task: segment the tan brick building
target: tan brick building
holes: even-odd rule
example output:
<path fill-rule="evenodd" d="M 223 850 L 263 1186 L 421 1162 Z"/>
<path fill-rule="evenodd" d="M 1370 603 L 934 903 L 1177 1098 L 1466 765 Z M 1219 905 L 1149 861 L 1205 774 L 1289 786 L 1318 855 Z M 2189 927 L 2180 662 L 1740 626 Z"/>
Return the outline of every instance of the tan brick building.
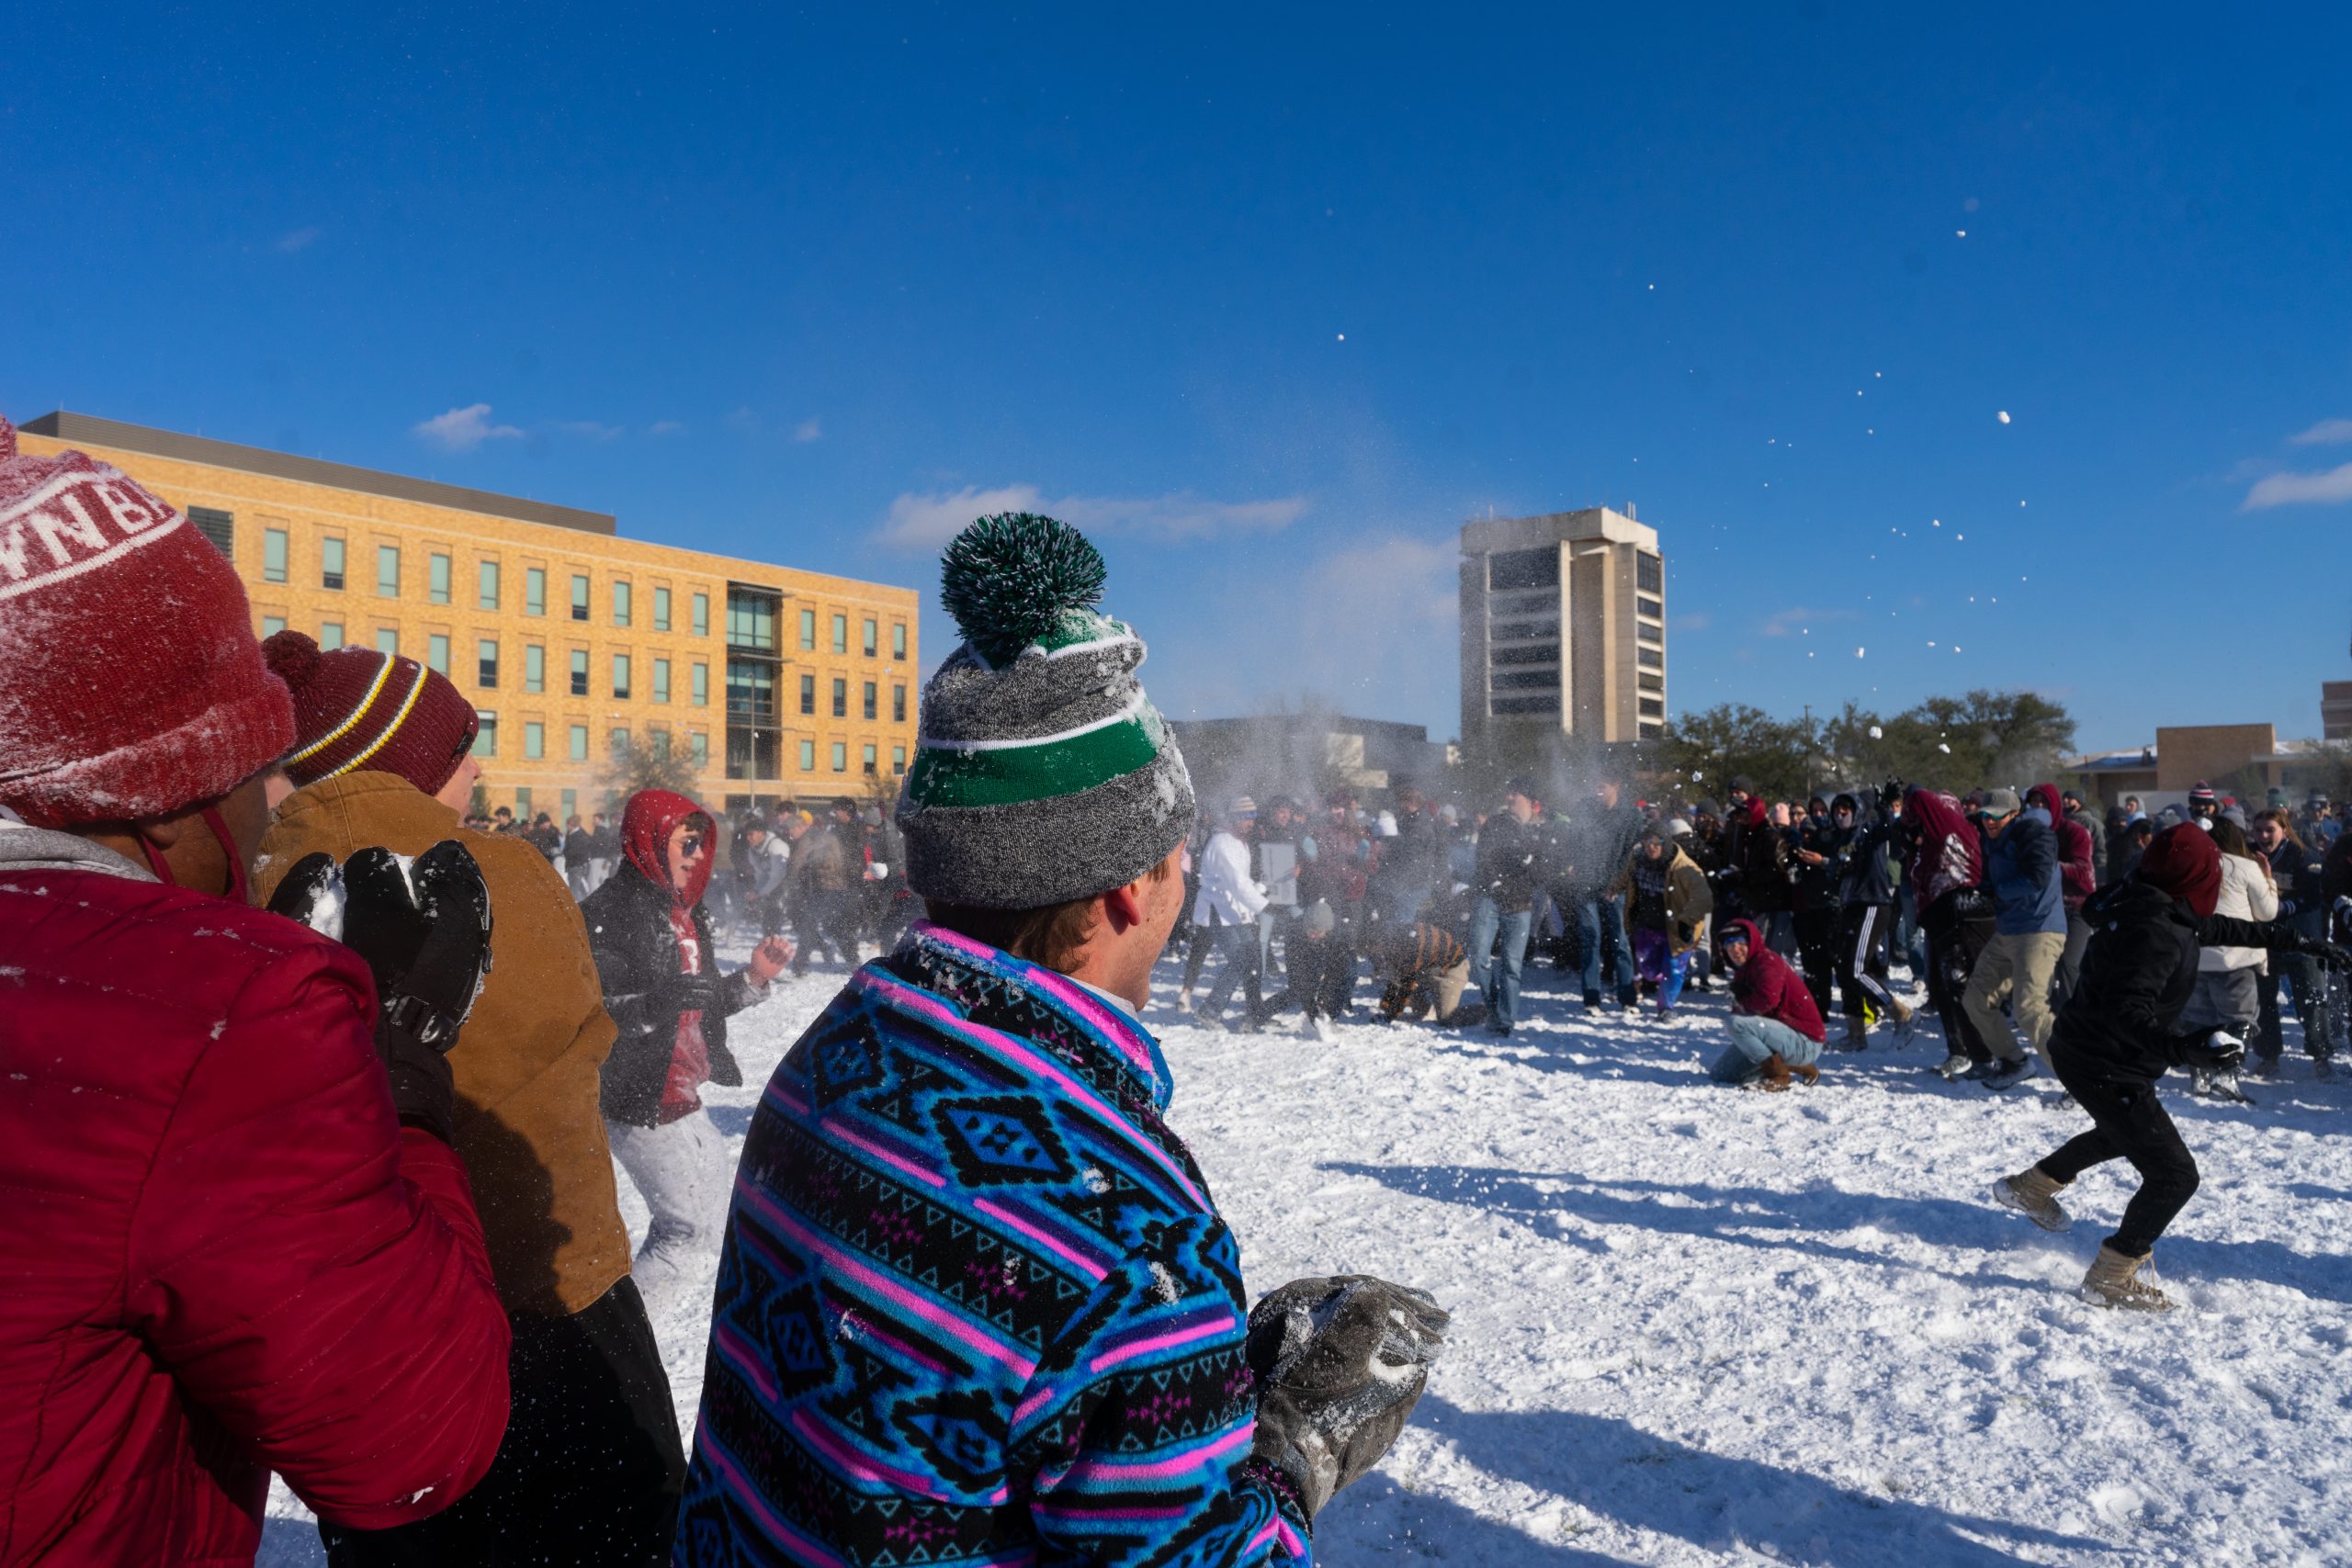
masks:
<path fill-rule="evenodd" d="M 22 425 L 21 448 L 43 456 L 72 446 L 115 464 L 186 513 L 232 560 L 250 595 L 258 634 L 293 626 L 331 646 L 351 643 L 399 651 L 449 675 L 483 716 L 480 755 L 488 803 L 564 817 L 603 808 L 605 765 L 616 750 L 650 746 L 693 759 L 703 799 L 732 808 L 756 800 L 869 794 L 894 785 L 913 750 L 919 662 L 916 592 L 619 537 L 613 516 L 60 412 Z"/>

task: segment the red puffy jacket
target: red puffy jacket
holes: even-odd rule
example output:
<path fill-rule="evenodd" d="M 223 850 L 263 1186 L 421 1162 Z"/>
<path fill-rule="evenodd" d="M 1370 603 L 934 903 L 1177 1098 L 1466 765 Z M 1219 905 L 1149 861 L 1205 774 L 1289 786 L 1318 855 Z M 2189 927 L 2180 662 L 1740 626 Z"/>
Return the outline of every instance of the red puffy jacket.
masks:
<path fill-rule="evenodd" d="M 371 1042 L 374 1000 L 368 971 L 350 952 L 277 917 L 150 881 L 107 852 L 71 837 L 0 823 L 0 1563 L 250 1564 L 270 1471 L 323 1517 L 357 1527 L 385 1527 L 428 1516 L 466 1493 L 490 1466 L 506 1425 L 508 1336 L 462 1169 L 446 1145 L 398 1124 Z"/>
<path fill-rule="evenodd" d="M 1826 1041 L 1826 1030 L 1818 1010 L 1800 974 L 1764 943 L 1758 928 L 1752 922 L 1742 919 L 1725 927 L 1725 934 L 1743 931 L 1751 954 L 1747 964 L 1733 973 L 1731 985 L 1734 1012 L 1774 1019 L 1817 1043 Z"/>

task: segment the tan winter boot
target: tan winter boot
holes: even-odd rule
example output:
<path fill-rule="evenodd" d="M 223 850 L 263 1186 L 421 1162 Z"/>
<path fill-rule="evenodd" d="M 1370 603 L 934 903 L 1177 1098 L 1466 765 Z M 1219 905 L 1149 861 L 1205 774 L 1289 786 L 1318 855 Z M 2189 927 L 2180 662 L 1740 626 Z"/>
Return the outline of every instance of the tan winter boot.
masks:
<path fill-rule="evenodd" d="M 1760 1077 L 1754 1081 L 1757 1088 L 1765 1092 L 1780 1092 L 1787 1090 L 1791 1086 L 1791 1067 L 1777 1052 L 1767 1056 L 1760 1068 Z"/>
<path fill-rule="evenodd" d="M 2065 1186 L 2034 1166 L 2018 1174 L 1997 1179 L 1991 1190 L 1997 1202 L 2023 1213 L 2040 1227 L 2051 1232 L 2065 1232 L 2071 1228 L 2072 1219 L 2054 1196 Z"/>
<path fill-rule="evenodd" d="M 2176 1303 L 2156 1287 L 2138 1277 L 2139 1271 L 2149 1260 L 2147 1257 L 2133 1258 L 2120 1253 L 2104 1243 L 2077 1292 L 2084 1299 L 2098 1304 L 2159 1312 L 2171 1310 Z"/>
<path fill-rule="evenodd" d="M 1817 1066 L 1811 1064 L 1790 1064 L 1789 1070 L 1794 1081 L 1806 1087 L 1817 1086 L 1820 1076 Z"/>

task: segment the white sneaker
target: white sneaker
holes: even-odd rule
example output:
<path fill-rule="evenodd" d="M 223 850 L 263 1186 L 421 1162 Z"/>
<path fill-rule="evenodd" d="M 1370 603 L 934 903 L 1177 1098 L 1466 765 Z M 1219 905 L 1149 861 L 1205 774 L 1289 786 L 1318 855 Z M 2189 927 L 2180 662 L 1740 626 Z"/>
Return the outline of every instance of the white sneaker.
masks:
<path fill-rule="evenodd" d="M 1973 1065 L 1971 1059 L 1964 1054 L 1956 1052 L 1950 1055 L 1937 1069 L 1940 1075 L 1948 1080 L 1956 1080 L 1968 1071 Z"/>
<path fill-rule="evenodd" d="M 1317 1015 L 1308 1021 L 1308 1030 L 1317 1040 L 1327 1043 L 1336 1040 L 1336 1032 L 1331 1023 L 1327 1018 Z"/>
<path fill-rule="evenodd" d="M 1187 991 L 1182 991 L 1176 1000 L 1176 1009 L 1180 1013 L 1190 1014 L 1193 1010 L 1191 994 Z"/>

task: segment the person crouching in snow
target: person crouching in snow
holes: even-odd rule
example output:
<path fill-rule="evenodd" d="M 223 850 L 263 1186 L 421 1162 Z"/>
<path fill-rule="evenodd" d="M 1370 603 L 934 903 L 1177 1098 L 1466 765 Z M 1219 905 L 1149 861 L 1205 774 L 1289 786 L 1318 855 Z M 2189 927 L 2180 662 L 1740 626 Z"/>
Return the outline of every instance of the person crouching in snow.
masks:
<path fill-rule="evenodd" d="M 1625 897 L 1637 978 L 1655 987 L 1660 1014 L 1670 1013 L 1683 988 L 1692 953 L 1702 944 L 1714 900 L 1704 872 L 1677 842 L 1690 829 L 1677 818 L 1662 826 L 1655 823 L 1643 829 L 1626 863 L 1605 892 L 1606 898 Z"/>
<path fill-rule="evenodd" d="M 1384 934 L 1382 976 L 1384 987 L 1379 1005 L 1383 1018 L 1392 1022 L 1404 1016 L 1415 1021 L 1432 1016 L 1440 1026 L 1455 1026 L 1469 973 L 1467 951 L 1451 931 L 1432 920 L 1419 920 Z"/>
<path fill-rule="evenodd" d="M 297 733 L 286 684 L 266 666 L 245 595 L 227 558 L 179 513 L 124 474 L 79 452 L 26 456 L 0 419 L 0 1559 L 20 1564 L 235 1564 L 254 1562 L 273 1470 L 331 1528 L 380 1529 L 417 1520 L 458 1502 L 492 1465 L 508 1416 L 508 1328 L 451 1131 L 450 1065 L 473 1043 L 467 1019 L 490 942 L 488 896 L 465 850 L 445 842 L 417 861 L 413 886 L 379 850 L 342 918 L 342 942 L 247 903 L 250 864 L 267 821 L 265 784 Z"/>
<path fill-rule="evenodd" d="M 1996 1182 L 1993 1196 L 2049 1231 L 2066 1231 L 2072 1220 L 2055 1196 L 2086 1168 L 2121 1156 L 2143 1177 L 2115 1234 L 2103 1243 L 2080 1288 L 2087 1300 L 2148 1310 L 2168 1310 L 2172 1301 L 2140 1275 L 2155 1242 L 2198 1189 L 2197 1165 L 2154 1091 L 2168 1066 L 2233 1070 L 2244 1057 L 2244 1043 L 2225 1033 L 2177 1032 L 2196 987 L 2205 944 L 2301 953 L 2335 969 L 2352 966 L 2352 953 L 2298 931 L 2290 922 L 2259 923 L 2215 914 L 2223 882 L 2222 854 L 2205 827 L 2185 822 L 2154 836 L 2131 878 L 2098 891 L 2083 908 L 2093 930 L 2078 987 L 2061 1012 L 2049 1041 L 2050 1066 L 2095 1125 L 2028 1169 Z"/>
<path fill-rule="evenodd" d="M 1733 1013 L 1727 1022 L 1732 1044 L 1711 1071 L 1719 1083 L 1751 1085 L 1767 1091 L 1786 1090 L 1793 1079 L 1811 1086 L 1818 1081 L 1817 1061 L 1826 1036 L 1823 1021 L 1803 978 L 1781 956 L 1764 944 L 1756 924 L 1742 918 L 1724 927 L 1719 948 L 1731 975 Z"/>
<path fill-rule="evenodd" d="M 1184 1145 L 1162 1120 L 1173 1086 L 1158 1043 L 1136 1017 L 1184 897 L 1179 853 L 1194 818 L 1193 791 L 1171 733 L 1134 677 L 1146 651 L 1132 628 L 1092 613 L 1104 570 L 1091 544 L 1057 521 L 1015 513 L 978 520 L 947 547 L 943 600 L 967 637 L 926 687 L 916 753 L 897 808 L 910 883 L 928 910 L 899 950 L 859 968 L 775 1071 L 748 1134 L 729 1220 L 676 1563 L 1038 1562 L 1204 1568 L 1309 1562 L 1312 1517 L 1394 1439 L 1422 1389 L 1447 1318 L 1424 1294 L 1355 1275 L 1294 1282 L 1245 1315 L 1238 1249 Z"/>
<path fill-rule="evenodd" d="M 647 1203 L 650 1222 L 632 1270 L 657 1325 L 691 1283 L 695 1263 L 714 1246 L 730 1175 L 723 1138 L 700 1102 L 703 1083 L 739 1087 L 742 1075 L 727 1045 L 728 1017 L 764 998 L 775 977 L 795 959 L 793 943 L 775 936 L 761 942 L 745 968 L 723 976 L 718 970 L 710 915 L 701 901 L 714 868 L 714 819 L 692 800 L 666 790 L 648 789 L 628 799 L 619 833 L 624 863 L 581 907 L 605 1002 L 618 1032 L 601 1077 L 601 1100 L 614 1153 Z"/>
<path fill-rule="evenodd" d="M 471 704 L 447 678 L 413 660 L 352 645 L 329 651 L 289 629 L 268 638 L 263 653 L 293 694 L 296 735 L 285 773 L 297 790 L 279 804 L 256 861 L 256 889 L 266 899 L 313 852 L 343 863 L 367 845 L 416 857 L 445 840 L 462 843 L 479 864 L 496 915 L 492 967 L 466 1028 L 466 1050 L 454 1055 L 454 1146 L 465 1165 L 512 1335 L 513 1413 L 495 1465 L 473 1493 L 433 1518 L 386 1531 L 332 1531 L 328 1560 L 338 1566 L 539 1561 L 662 1562 L 669 1552 L 685 1462 L 662 1356 L 635 1284 L 599 1099 L 599 1071 L 614 1039 L 580 910 L 560 874 L 527 839 L 467 831 L 458 819 L 481 770 L 470 752 L 479 720 Z"/>

